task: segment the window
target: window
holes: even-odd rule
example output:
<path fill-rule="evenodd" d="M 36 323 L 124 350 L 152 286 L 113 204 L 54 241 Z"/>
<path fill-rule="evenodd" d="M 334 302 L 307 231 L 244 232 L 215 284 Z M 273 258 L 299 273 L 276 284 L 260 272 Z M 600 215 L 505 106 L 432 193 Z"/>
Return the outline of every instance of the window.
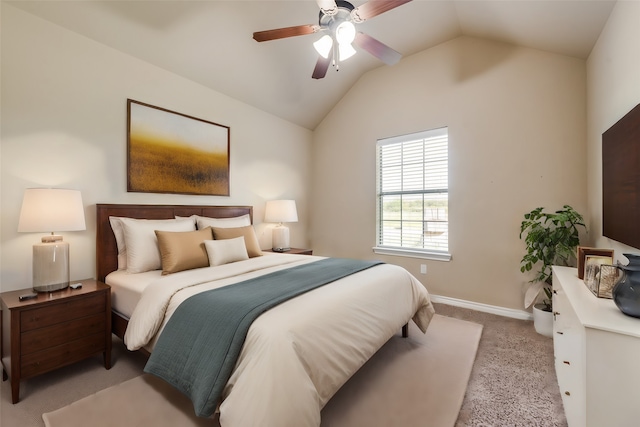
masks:
<path fill-rule="evenodd" d="M 377 144 L 377 242 L 374 251 L 381 254 L 401 255 L 442 260 L 450 260 L 448 244 L 448 127 L 379 140 Z"/>

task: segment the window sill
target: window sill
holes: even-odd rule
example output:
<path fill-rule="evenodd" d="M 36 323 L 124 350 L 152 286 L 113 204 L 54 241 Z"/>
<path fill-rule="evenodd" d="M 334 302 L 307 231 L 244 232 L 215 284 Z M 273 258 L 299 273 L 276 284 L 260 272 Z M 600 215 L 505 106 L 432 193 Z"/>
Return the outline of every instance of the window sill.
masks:
<path fill-rule="evenodd" d="M 399 248 L 377 247 L 373 247 L 373 251 L 378 254 L 384 255 L 399 256 L 426 259 L 440 261 L 450 261 L 452 257 L 451 254 L 444 252 L 426 251 L 414 250 Z"/>

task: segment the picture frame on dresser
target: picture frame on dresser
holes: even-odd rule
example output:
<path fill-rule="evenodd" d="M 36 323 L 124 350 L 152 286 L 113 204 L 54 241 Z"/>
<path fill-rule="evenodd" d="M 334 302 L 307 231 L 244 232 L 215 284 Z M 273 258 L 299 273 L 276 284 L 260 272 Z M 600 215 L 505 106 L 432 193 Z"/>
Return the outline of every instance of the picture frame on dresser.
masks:
<path fill-rule="evenodd" d="M 580 246 L 578 246 L 576 251 L 577 251 L 576 257 L 577 261 L 577 271 L 579 279 L 584 279 L 585 275 L 585 259 L 587 255 L 594 256 L 600 256 L 609 257 L 613 260 L 614 253 L 614 249 L 599 248 Z M 613 263 L 611 261 L 609 264 Z"/>
<path fill-rule="evenodd" d="M 601 274 L 601 269 L 602 265 L 611 265 L 613 262 L 613 258 L 609 256 L 593 255 L 586 255 L 584 263 L 584 282 L 587 287 L 594 295 L 598 296 L 598 290 Z"/>
<path fill-rule="evenodd" d="M 606 298 L 611 299 L 613 298 L 612 294 L 613 288 L 619 279 L 621 274 L 620 269 L 616 265 L 610 264 L 601 264 L 600 267 L 600 273 L 598 279 L 598 285 L 595 294 L 598 298 Z"/>

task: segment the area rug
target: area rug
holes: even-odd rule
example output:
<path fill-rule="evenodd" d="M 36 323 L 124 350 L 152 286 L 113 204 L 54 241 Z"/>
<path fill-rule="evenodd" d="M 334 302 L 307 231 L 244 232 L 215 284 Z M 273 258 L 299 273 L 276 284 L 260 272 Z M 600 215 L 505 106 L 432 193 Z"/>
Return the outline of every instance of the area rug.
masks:
<path fill-rule="evenodd" d="M 435 315 L 426 334 L 422 334 L 414 324 L 410 324 L 410 336 L 404 339 L 398 334 L 388 342 L 339 390 L 322 411 L 322 427 L 368 426 L 377 427 L 396 425 L 406 427 L 454 427 L 462 403 L 482 331 L 482 325 L 458 319 Z M 204 419 L 194 416 L 192 404 L 186 397 L 156 377 L 145 374 L 96 393 L 55 411 L 43 414 L 46 427 L 74 427 L 149 426 L 160 427 L 219 426 L 217 419 Z"/>

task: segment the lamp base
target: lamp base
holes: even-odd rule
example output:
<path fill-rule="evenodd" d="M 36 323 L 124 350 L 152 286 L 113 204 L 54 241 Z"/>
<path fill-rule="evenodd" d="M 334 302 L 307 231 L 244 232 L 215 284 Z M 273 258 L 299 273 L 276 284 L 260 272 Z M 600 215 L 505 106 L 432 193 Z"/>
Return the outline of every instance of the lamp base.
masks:
<path fill-rule="evenodd" d="M 61 283 L 48 285 L 38 286 L 33 286 L 33 290 L 36 292 L 40 292 L 43 293 L 48 292 L 52 292 L 65 289 L 69 286 L 70 282 L 67 282 L 69 281 Z"/>
<path fill-rule="evenodd" d="M 55 242 L 37 244 L 33 246 L 33 290 L 37 292 L 51 292 L 63 289 L 69 286 L 69 244 L 62 241 L 53 241 Z"/>
<path fill-rule="evenodd" d="M 272 241 L 272 250 L 275 252 L 285 252 L 290 250 L 289 237 L 289 228 L 283 225 L 279 225 L 273 228 Z"/>

